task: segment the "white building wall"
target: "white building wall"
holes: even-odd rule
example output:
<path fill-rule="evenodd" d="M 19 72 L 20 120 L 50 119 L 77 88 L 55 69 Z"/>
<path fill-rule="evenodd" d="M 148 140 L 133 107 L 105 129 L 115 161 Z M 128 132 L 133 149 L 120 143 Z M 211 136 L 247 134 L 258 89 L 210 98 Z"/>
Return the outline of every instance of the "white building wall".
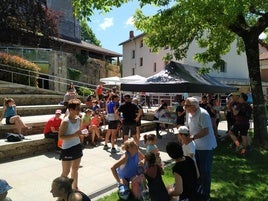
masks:
<path fill-rule="evenodd" d="M 138 38 L 136 38 L 124 44 L 123 45 L 123 62 L 122 60 L 123 67 L 123 71 L 122 75 L 124 76 L 135 75 L 133 74 L 140 75 L 146 77 L 150 76 L 160 71 L 165 67 L 165 63 L 162 58 L 165 56 L 168 51 L 169 50 L 163 50 L 157 53 L 152 53 L 148 47 L 147 47 L 144 42 L 142 48 L 141 45 L 142 37 Z M 141 67 L 140 62 L 140 61 L 142 57 L 143 63 Z M 133 59 L 133 51 L 135 51 L 135 56 Z M 156 70 L 154 66 L 154 65 L 156 65 Z"/>
<path fill-rule="evenodd" d="M 162 59 L 169 50 L 162 50 L 157 53 L 152 53 L 148 47 L 147 47 L 144 42 L 143 47 L 139 47 L 143 38 L 143 36 L 135 38 L 123 44 L 123 76 L 127 76 L 137 74 L 146 77 L 150 76 L 160 71 L 165 67 L 165 63 Z M 226 63 L 226 72 L 220 72 L 214 71 L 210 73 L 211 76 L 221 78 L 246 79 L 248 79 L 248 71 L 246 57 L 245 53 L 238 55 L 236 51 L 235 43 L 234 43 L 231 50 L 228 54 L 223 56 L 222 58 Z M 202 49 L 198 47 L 197 43 L 192 43 L 187 53 L 187 57 L 178 62 L 189 65 L 201 67 L 201 64 L 197 63 L 193 58 L 195 54 L 202 51 Z M 140 66 L 140 58 L 143 58 L 143 64 L 144 65 Z M 135 58 L 132 58 L 132 51 L 135 50 Z M 156 63 L 156 71 L 154 71 L 154 63 Z M 212 67 L 212 64 L 208 64 L 208 66 Z"/>

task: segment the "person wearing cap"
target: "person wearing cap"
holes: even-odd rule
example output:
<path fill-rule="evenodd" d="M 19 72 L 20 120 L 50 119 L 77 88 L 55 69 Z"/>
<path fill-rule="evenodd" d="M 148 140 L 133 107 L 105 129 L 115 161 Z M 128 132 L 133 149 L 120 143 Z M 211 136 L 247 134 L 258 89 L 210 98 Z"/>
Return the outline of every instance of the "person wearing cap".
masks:
<path fill-rule="evenodd" d="M 50 138 L 55 139 L 55 143 L 57 148 L 58 148 L 58 136 L 59 128 L 61 124 L 62 120 L 61 117 L 62 111 L 59 109 L 58 108 L 55 112 L 55 115 L 49 119 L 47 123 L 46 123 L 43 131 L 45 139 L 46 138 Z"/>
<path fill-rule="evenodd" d="M 182 145 L 183 153 L 184 156 L 188 156 L 192 158 L 194 160 L 196 168 L 197 173 L 197 177 L 199 177 L 200 176 L 198 168 L 196 162 L 195 153 L 196 149 L 195 146 L 195 142 L 191 139 L 188 127 L 184 126 L 180 126 L 178 130 L 179 134 L 178 137 L 181 144 Z"/>
<path fill-rule="evenodd" d="M 11 199 L 7 197 L 8 191 L 13 188 L 8 184 L 6 180 L 2 179 L 0 179 L 0 201 L 12 201 Z"/>
<path fill-rule="evenodd" d="M 142 113 L 142 110 L 136 105 L 131 102 L 131 98 L 129 94 L 125 94 L 127 95 L 124 95 L 124 100 L 125 102 L 119 106 L 119 107 L 116 111 L 116 113 L 122 123 L 122 128 L 124 137 L 124 141 L 126 141 L 128 139 L 129 131 L 130 131 L 137 145 L 139 144 L 139 140 L 136 133 L 137 133 L 136 129 L 137 123 L 141 117 Z M 120 113 L 124 114 L 123 115 L 123 117 L 120 117 Z"/>
<path fill-rule="evenodd" d="M 192 97 L 188 97 L 185 102 L 186 118 L 186 125 L 189 129 L 190 134 L 192 139 L 195 143 L 196 147 L 196 151 L 195 155 L 199 170 L 200 174 L 200 178 L 199 179 L 201 184 L 203 188 L 203 195 L 205 200 L 209 200 L 210 196 L 211 182 L 211 174 L 213 158 L 213 151 L 217 146 L 217 142 L 215 137 L 212 122 L 209 113 L 204 108 L 200 107 L 198 99 Z"/>

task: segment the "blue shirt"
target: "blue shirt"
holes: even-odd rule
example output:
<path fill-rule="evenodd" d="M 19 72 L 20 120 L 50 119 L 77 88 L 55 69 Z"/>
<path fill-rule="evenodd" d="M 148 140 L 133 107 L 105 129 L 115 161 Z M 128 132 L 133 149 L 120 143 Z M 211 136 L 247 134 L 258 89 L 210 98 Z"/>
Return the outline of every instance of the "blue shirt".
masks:
<path fill-rule="evenodd" d="M 110 101 L 107 106 L 107 112 L 110 113 L 114 113 L 114 108 L 116 108 L 116 103 L 112 101 Z"/>
<path fill-rule="evenodd" d="M 127 180 L 128 181 L 130 181 L 132 177 L 133 177 L 138 174 L 138 170 L 139 156 L 138 152 L 133 156 L 132 157 L 128 151 L 125 153 L 127 156 L 127 160 L 126 164 L 116 169 L 117 172 L 120 179 L 123 178 Z"/>
<path fill-rule="evenodd" d="M 16 115 L 16 112 L 15 107 L 11 106 L 7 106 L 6 110 L 5 111 L 5 118 L 8 118 Z"/>

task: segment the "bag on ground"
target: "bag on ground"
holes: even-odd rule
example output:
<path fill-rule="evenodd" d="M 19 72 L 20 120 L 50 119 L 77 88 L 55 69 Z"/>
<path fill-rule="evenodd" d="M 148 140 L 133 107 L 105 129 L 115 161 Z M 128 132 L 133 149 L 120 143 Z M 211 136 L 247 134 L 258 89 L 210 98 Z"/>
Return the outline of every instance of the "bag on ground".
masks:
<path fill-rule="evenodd" d="M 7 132 L 6 137 L 7 141 L 10 142 L 16 142 L 20 141 L 24 139 L 24 136 L 22 134 L 8 133 Z"/>

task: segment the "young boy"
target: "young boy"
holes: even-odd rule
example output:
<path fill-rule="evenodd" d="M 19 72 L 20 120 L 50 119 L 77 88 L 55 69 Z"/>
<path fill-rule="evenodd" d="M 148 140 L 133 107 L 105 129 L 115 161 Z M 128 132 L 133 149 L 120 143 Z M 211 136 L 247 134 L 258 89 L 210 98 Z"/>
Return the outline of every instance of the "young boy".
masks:
<path fill-rule="evenodd" d="M 184 156 L 188 156 L 192 158 L 194 160 L 197 172 L 197 179 L 199 176 L 199 171 L 196 163 L 195 154 L 195 143 L 190 137 L 190 135 L 188 127 L 184 126 L 180 126 L 178 130 L 179 132 L 179 136 L 178 134 L 179 140 L 182 146 L 183 154 Z"/>

